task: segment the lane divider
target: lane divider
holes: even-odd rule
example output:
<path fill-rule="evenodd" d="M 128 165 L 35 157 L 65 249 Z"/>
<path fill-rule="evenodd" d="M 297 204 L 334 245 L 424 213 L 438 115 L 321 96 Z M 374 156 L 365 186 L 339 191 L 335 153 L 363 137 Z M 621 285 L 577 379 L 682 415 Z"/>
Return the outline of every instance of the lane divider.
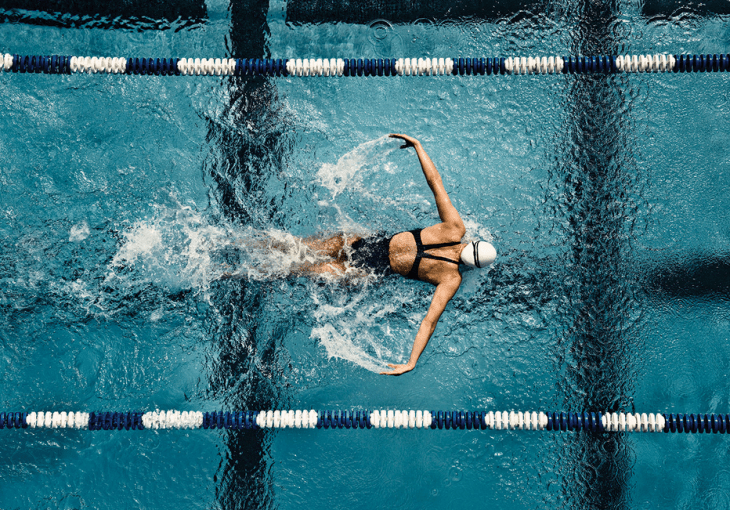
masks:
<path fill-rule="evenodd" d="M 320 76 L 324 77 L 345 76 L 427 76 L 442 75 L 465 76 L 475 75 L 588 74 L 680 72 L 719 72 L 730 71 L 730 54 L 669 55 L 665 54 L 627 55 L 508 57 L 464 58 L 336 59 L 251 59 L 209 58 L 144 58 L 0 54 L 0 71 L 19 73 L 69 74 L 76 73 L 94 73 L 167 76 L 207 75 L 214 76 Z"/>
<path fill-rule="evenodd" d="M 730 414 L 609 413 L 591 412 L 441 411 L 387 409 L 383 410 L 302 410 L 224 411 L 202 412 L 169 410 L 142 412 L 0 412 L 0 429 L 14 429 L 65 428 L 95 430 L 197 429 L 267 429 L 271 428 L 346 429 L 396 428 L 423 429 L 570 431 L 609 432 L 641 432 L 730 433 Z"/>

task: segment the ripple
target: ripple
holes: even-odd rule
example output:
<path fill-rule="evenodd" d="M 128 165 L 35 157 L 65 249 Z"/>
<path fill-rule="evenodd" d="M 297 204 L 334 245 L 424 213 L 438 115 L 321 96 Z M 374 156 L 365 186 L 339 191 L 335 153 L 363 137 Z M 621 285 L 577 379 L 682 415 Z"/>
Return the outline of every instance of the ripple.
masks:
<path fill-rule="evenodd" d="M 724 488 L 712 488 L 707 490 L 702 500 L 701 508 L 717 510 L 721 510 L 730 508 L 730 500 Z"/>
<path fill-rule="evenodd" d="M 379 41 L 384 39 L 388 36 L 388 32 L 392 31 L 393 27 L 389 21 L 380 19 L 375 21 L 371 22 L 369 26 L 371 30 L 369 37 L 373 38 Z"/>
<path fill-rule="evenodd" d="M 391 57 L 403 54 L 403 41 L 400 34 L 394 28 L 390 21 L 383 19 L 377 19 L 369 23 L 368 27 L 367 38 L 369 45 L 374 52 L 375 56 L 382 57 Z"/>
<path fill-rule="evenodd" d="M 449 479 L 453 482 L 460 482 L 463 476 L 463 472 L 462 468 L 458 465 L 453 465 L 449 471 Z"/>

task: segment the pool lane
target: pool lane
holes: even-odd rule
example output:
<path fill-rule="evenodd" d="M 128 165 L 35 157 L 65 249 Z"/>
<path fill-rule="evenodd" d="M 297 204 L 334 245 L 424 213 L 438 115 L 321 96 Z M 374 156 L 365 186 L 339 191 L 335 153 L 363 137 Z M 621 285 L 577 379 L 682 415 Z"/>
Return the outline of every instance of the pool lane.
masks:
<path fill-rule="evenodd" d="M 223 115 L 232 121 L 224 124 L 208 118 L 209 139 L 219 152 L 211 157 L 203 169 L 205 180 L 209 182 L 212 196 L 221 213 L 230 224 L 245 227 L 256 223 L 256 212 L 267 212 L 265 203 L 252 208 L 246 205 L 257 204 L 257 186 L 279 172 L 283 157 L 282 149 L 277 142 L 281 134 L 267 123 L 277 113 L 270 108 L 276 103 L 274 84 L 260 77 L 248 78 L 230 78 L 227 82 L 229 101 Z M 261 282 L 240 280 L 220 285 L 213 294 L 215 303 L 226 325 L 216 329 L 210 338 L 219 355 L 217 369 L 209 374 L 211 391 L 223 398 L 227 409 L 276 409 L 286 398 L 286 389 L 278 380 L 277 370 L 262 370 L 261 367 L 276 367 L 278 330 L 267 328 L 266 285 Z M 269 443 L 266 431 L 227 430 L 221 437 L 226 446 L 227 454 L 223 455 L 214 479 L 216 484 L 215 497 L 221 508 L 267 508 L 275 505 L 276 489 L 268 472 Z M 268 57 L 266 49 L 268 1 L 252 0 L 230 3 L 230 43 L 232 55 L 250 55 L 256 58 Z M 247 136 L 252 132 L 263 132 L 263 137 Z M 250 131 L 237 130 L 236 126 L 250 126 Z"/>
<path fill-rule="evenodd" d="M 633 331 L 630 316 L 639 292 L 628 269 L 631 257 L 632 223 L 626 219 L 637 213 L 636 205 L 641 199 L 642 172 L 630 151 L 625 148 L 632 138 L 630 115 L 632 104 L 624 83 L 620 80 L 598 76 L 575 76 L 566 81 L 565 106 L 569 111 L 564 139 L 557 146 L 556 166 L 551 177 L 558 191 L 554 197 L 567 244 L 563 262 L 566 271 L 565 292 L 565 311 L 555 324 L 557 339 L 555 355 L 558 375 L 556 382 L 564 401 L 557 403 L 568 409 L 631 409 L 631 391 L 636 369 L 632 364 Z M 630 506 L 631 444 L 622 435 L 583 434 L 565 438 L 559 463 L 566 467 L 561 478 L 563 492 L 571 508 L 617 508 Z M 621 16 L 620 10 L 612 8 L 614 4 L 578 1 L 569 8 L 573 15 L 580 13 L 582 20 L 572 32 L 572 51 L 576 54 L 617 54 L 620 50 L 613 26 Z"/>

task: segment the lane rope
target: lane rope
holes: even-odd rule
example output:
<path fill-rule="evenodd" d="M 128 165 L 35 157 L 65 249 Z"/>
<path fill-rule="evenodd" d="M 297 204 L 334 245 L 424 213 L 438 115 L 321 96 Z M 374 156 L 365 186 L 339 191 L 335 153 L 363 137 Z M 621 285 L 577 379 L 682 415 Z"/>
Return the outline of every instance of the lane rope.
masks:
<path fill-rule="evenodd" d="M 0 71 L 19 73 L 67 74 L 82 73 L 96 73 L 152 76 L 277 76 L 316 77 L 393 76 L 475 76 L 550 74 L 590 74 L 692 72 L 724 72 L 730 70 L 730 54 L 684 54 L 680 55 L 658 54 L 634 55 L 495 57 L 469 58 L 432 58 L 350 59 L 274 59 L 103 57 L 48 55 L 0 54 Z"/>
<path fill-rule="evenodd" d="M 382 409 L 378 410 L 300 410 L 222 411 L 204 412 L 168 410 L 157 410 L 149 412 L 68 412 L 64 411 L 16 412 L 0 412 L 0 429 L 19 429 L 64 428 L 94 430 L 198 429 L 270 429 L 274 428 L 337 429 L 367 429 L 376 428 L 415 429 L 506 430 L 617 432 L 641 432 L 730 433 L 730 414 L 701 414 L 569 412 L 515 411 L 439 411 Z"/>

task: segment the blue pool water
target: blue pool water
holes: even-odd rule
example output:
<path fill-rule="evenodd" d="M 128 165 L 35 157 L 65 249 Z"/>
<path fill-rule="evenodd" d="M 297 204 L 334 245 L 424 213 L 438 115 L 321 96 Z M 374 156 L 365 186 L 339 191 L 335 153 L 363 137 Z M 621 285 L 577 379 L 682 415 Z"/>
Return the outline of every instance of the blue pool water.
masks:
<path fill-rule="evenodd" d="M 0 410 L 427 409 L 546 409 L 657 412 L 728 412 L 730 389 L 726 368 L 730 360 L 730 190 L 728 74 L 288 79 L 238 80 L 211 77 L 55 76 L 2 73 L 0 77 L 0 371 Z M 0 508 L 298 508 L 302 505 L 336 508 L 461 508 L 468 504 L 500 508 L 726 508 L 730 505 L 727 437 L 719 435 L 603 435 L 494 431 L 191 431 L 97 432 L 64 430 L 4 431 L 0 436 Z M 608 7 L 579 2 L 554 7 L 504 3 L 493 13 L 463 3 L 454 15 L 391 10 L 392 21 L 359 9 L 272 1 L 265 5 L 217 2 L 183 6 L 172 14 L 114 10 L 41 12 L 0 4 L 0 51 L 23 54 L 308 58 L 728 52 L 728 14 L 676 8 L 671 2 L 620 2 Z M 436 222 L 435 206 L 414 154 L 384 136 L 399 131 L 418 137 L 434 160 L 471 236 L 492 239 L 500 256 L 490 271 L 468 274 L 414 371 L 396 379 L 376 374 L 387 363 L 405 361 L 432 293 L 429 285 L 398 279 L 359 278 L 346 284 L 286 276 L 302 255 L 293 237 L 340 232 L 395 232 Z M 270 253 L 259 245 L 270 237 L 284 243 L 288 252 Z"/>

